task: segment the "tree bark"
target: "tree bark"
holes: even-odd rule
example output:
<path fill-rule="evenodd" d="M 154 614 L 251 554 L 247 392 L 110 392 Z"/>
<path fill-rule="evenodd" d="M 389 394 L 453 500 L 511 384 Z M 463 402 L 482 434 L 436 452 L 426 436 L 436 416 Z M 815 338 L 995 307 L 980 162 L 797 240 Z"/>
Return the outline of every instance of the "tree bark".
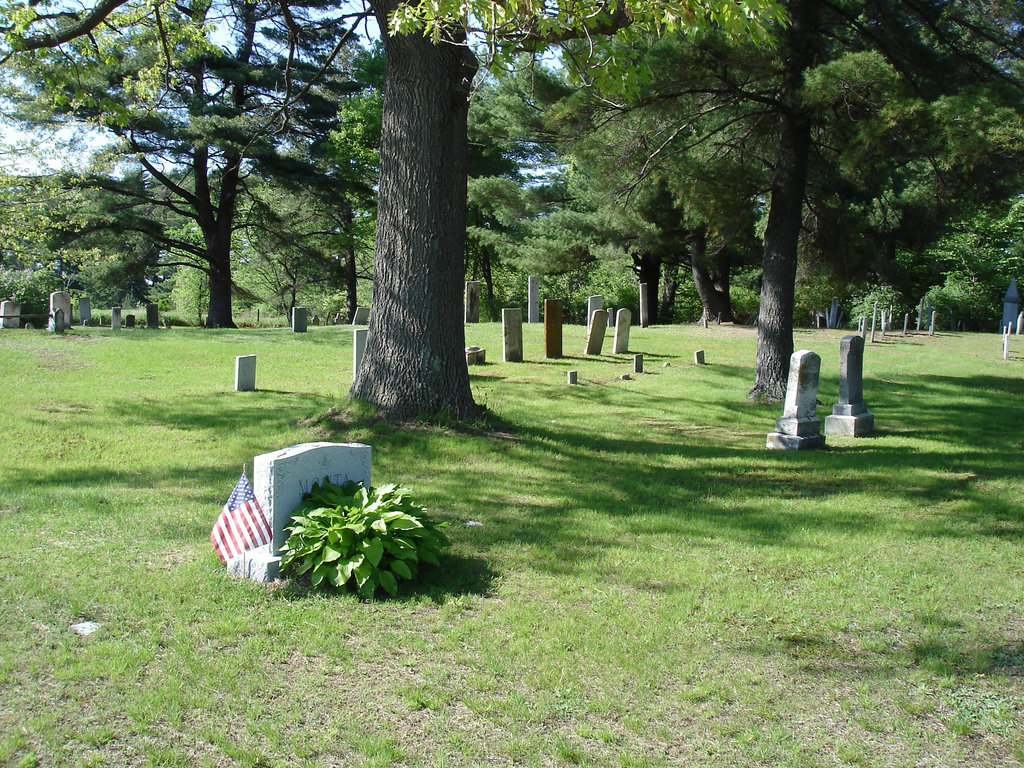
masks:
<path fill-rule="evenodd" d="M 458 40 L 436 44 L 417 34 L 405 36 L 386 35 L 384 43 L 386 57 L 373 308 L 363 361 L 350 396 L 371 403 L 383 417 L 398 421 L 424 415 L 476 416 L 479 412 L 472 396 L 466 362 L 463 306 L 467 162 L 467 114 L 471 82 L 476 70 L 475 56 Z M 375 0 L 373 8 L 381 29 L 387 29 L 387 20 L 396 0 Z"/>
<path fill-rule="evenodd" d="M 716 321 L 720 315 L 723 322 L 735 322 L 732 311 L 729 285 L 730 273 L 730 259 L 727 249 L 723 247 L 716 255 L 712 264 L 707 255 L 707 237 L 705 228 L 701 227 L 692 232 L 690 238 L 690 253 L 691 269 L 697 291 L 703 306 L 704 317 L 709 321 Z"/>
<path fill-rule="evenodd" d="M 791 25 L 785 34 L 783 56 L 785 65 L 781 96 L 782 108 L 778 155 L 773 175 L 771 200 L 764 240 L 762 285 L 758 322 L 758 336 L 755 383 L 748 397 L 771 402 L 784 400 L 793 346 L 793 313 L 798 250 L 811 140 L 811 121 L 799 105 L 799 94 L 805 71 L 813 65 L 818 41 L 817 31 L 819 12 L 817 0 L 792 0 L 788 5 Z"/>

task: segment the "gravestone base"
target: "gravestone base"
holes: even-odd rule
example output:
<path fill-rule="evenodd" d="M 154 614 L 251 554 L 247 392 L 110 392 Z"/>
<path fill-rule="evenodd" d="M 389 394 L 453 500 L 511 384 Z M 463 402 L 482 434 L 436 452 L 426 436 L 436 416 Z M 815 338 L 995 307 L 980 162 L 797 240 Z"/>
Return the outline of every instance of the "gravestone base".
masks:
<path fill-rule="evenodd" d="M 271 551 L 272 545 L 269 544 L 249 551 L 228 560 L 226 564 L 228 574 L 237 577 L 260 583 L 268 583 L 279 579 L 281 558 L 273 555 Z"/>
<path fill-rule="evenodd" d="M 855 415 L 832 414 L 825 417 L 824 426 L 826 435 L 856 437 L 864 436 L 873 433 L 874 415 L 865 411 Z"/>
<path fill-rule="evenodd" d="M 794 450 L 813 450 L 820 449 L 825 447 L 825 436 L 820 434 L 808 435 L 794 435 L 777 432 L 772 432 L 767 435 L 766 449 Z"/>

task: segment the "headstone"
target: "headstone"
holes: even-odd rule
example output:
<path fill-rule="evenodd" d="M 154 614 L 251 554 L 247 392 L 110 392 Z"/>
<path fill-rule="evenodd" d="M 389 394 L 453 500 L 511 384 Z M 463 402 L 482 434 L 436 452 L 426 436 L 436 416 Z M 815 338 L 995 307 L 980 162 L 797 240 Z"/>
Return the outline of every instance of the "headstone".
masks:
<path fill-rule="evenodd" d="M 633 373 L 638 374 L 643 373 L 643 354 L 634 354 L 633 361 Z"/>
<path fill-rule="evenodd" d="M 50 294 L 49 314 L 52 320 L 56 309 L 62 309 L 64 321 L 65 326 L 70 324 L 72 320 L 72 308 L 70 295 L 64 291 L 55 291 Z"/>
<path fill-rule="evenodd" d="M 480 299 L 480 281 L 466 281 L 465 286 L 465 323 L 479 323 Z"/>
<path fill-rule="evenodd" d="M 924 320 L 925 300 L 923 297 L 920 302 L 919 307 L 916 325 L 916 331 L 921 332 Z"/>
<path fill-rule="evenodd" d="M 877 300 L 873 306 L 873 311 L 871 321 L 870 340 L 871 344 L 875 342 L 875 338 L 877 317 Z"/>
<path fill-rule="evenodd" d="M 825 434 L 830 435 L 858 437 L 869 434 L 873 431 L 873 414 L 869 412 L 863 398 L 863 366 L 864 344 L 862 337 L 855 335 L 843 337 L 840 348 L 839 403 L 833 406 L 832 414 L 825 417 Z"/>
<path fill-rule="evenodd" d="M 134 314 L 127 314 L 124 318 L 124 325 L 126 329 L 134 329 L 136 325 L 136 318 Z"/>
<path fill-rule="evenodd" d="M 903 327 L 903 336 L 907 336 L 908 334 L 909 320 L 910 314 L 906 312 Z"/>
<path fill-rule="evenodd" d="M 615 326 L 613 349 L 613 354 L 626 354 L 628 351 L 630 331 L 632 315 L 629 309 L 623 308 L 618 311 Z"/>
<path fill-rule="evenodd" d="M 258 501 L 270 520 L 273 533 L 273 543 L 228 560 L 227 572 L 257 581 L 271 581 L 278 577 L 280 559 L 279 551 L 286 539 L 285 529 L 303 494 L 311 489 L 313 483 L 326 478 L 339 485 L 348 480 L 360 482 L 366 487 L 370 487 L 371 451 L 369 446 L 357 443 L 344 444 L 320 442 L 295 445 L 279 451 L 254 457 L 252 486 Z"/>
<path fill-rule="evenodd" d="M 57 308 L 53 310 L 49 318 L 48 325 L 48 329 L 51 333 L 62 334 L 64 331 L 66 326 L 64 310 L 58 306 Z"/>
<path fill-rule="evenodd" d="M 356 380 L 365 349 L 368 331 L 368 328 L 357 328 L 353 330 L 353 382 Z"/>
<path fill-rule="evenodd" d="M 834 298 L 832 301 L 826 320 L 826 324 L 829 329 L 834 329 L 839 327 L 839 305 L 838 300 Z"/>
<path fill-rule="evenodd" d="M 255 391 L 256 387 L 256 355 L 236 356 L 235 375 L 235 391 Z"/>
<path fill-rule="evenodd" d="M 523 355 L 522 310 L 518 308 L 502 308 L 503 362 L 523 362 Z"/>
<path fill-rule="evenodd" d="M 293 307 L 292 312 L 292 331 L 295 333 L 303 333 L 307 332 L 307 322 L 308 312 L 306 307 Z"/>
<path fill-rule="evenodd" d="M 887 324 L 888 326 L 888 320 L 886 311 L 882 310 L 880 317 L 880 326 L 881 336 L 884 338 L 886 334 Z"/>
<path fill-rule="evenodd" d="M 603 308 L 603 295 L 592 295 L 588 297 L 587 312 L 587 330 L 590 331 L 593 319 L 594 313 Z M 604 321 L 606 323 L 606 317 Z"/>
<path fill-rule="evenodd" d="M 584 355 L 600 355 L 602 352 L 604 340 L 607 330 L 607 312 L 603 309 L 596 309 L 591 316 L 592 323 L 588 333 Z"/>
<path fill-rule="evenodd" d="M 649 291 L 647 283 L 640 283 L 639 288 L 639 311 L 640 327 L 645 328 L 649 326 L 649 318 L 648 305 Z"/>
<path fill-rule="evenodd" d="M 122 307 L 112 307 L 111 312 L 111 329 L 114 331 L 120 331 L 122 324 Z"/>
<path fill-rule="evenodd" d="M 705 355 L 704 350 L 698 350 L 694 352 L 694 365 L 705 365 Z"/>
<path fill-rule="evenodd" d="M 607 321 L 607 328 L 614 328 L 616 321 L 616 315 L 614 307 L 608 307 L 606 311 L 608 316 Z"/>
<path fill-rule="evenodd" d="M 159 329 L 159 313 L 158 306 L 154 303 L 149 303 L 146 307 L 146 327 L 149 329 Z"/>
<path fill-rule="evenodd" d="M 20 328 L 21 321 L 19 317 L 10 317 L 13 315 L 20 315 L 21 308 L 20 303 L 12 300 L 0 302 L 0 313 L 3 317 L 0 320 L 0 328 Z"/>
<path fill-rule="evenodd" d="M 776 431 L 768 434 L 766 446 L 769 449 L 802 450 L 822 448 L 825 444 L 825 437 L 820 433 L 821 423 L 815 414 L 820 363 L 820 356 L 808 350 L 800 350 L 792 354 L 783 416 L 776 420 Z"/>
<path fill-rule="evenodd" d="M 701 319 L 703 328 L 706 329 L 708 328 L 708 321 L 706 312 L 704 312 Z"/>
<path fill-rule="evenodd" d="M 88 326 L 92 324 L 91 309 L 91 300 L 87 297 L 81 297 L 79 300 L 79 321 L 82 326 Z"/>
<path fill-rule="evenodd" d="M 370 314 L 370 307 L 357 307 L 353 316 L 352 323 L 354 325 L 368 325 Z"/>
<path fill-rule="evenodd" d="M 544 306 L 545 358 L 561 358 L 563 349 L 562 338 L 562 300 L 545 299 Z"/>
<path fill-rule="evenodd" d="M 570 385 L 574 385 L 578 383 L 578 372 L 575 370 L 567 371 L 567 383 Z"/>
<path fill-rule="evenodd" d="M 466 346 L 465 351 L 467 364 L 468 366 L 477 365 L 483 365 L 486 361 L 486 350 L 478 346 Z"/>
<path fill-rule="evenodd" d="M 532 275 L 528 277 L 528 303 L 527 307 L 528 323 L 533 324 L 540 322 L 539 282 L 539 277 Z"/>
<path fill-rule="evenodd" d="M 937 311 L 931 311 L 930 313 L 929 336 L 934 336 L 935 328 L 936 317 Z"/>
<path fill-rule="evenodd" d="M 1024 310 L 1018 316 L 1016 324 L 1016 335 L 1021 335 L 1024 330 Z"/>
<path fill-rule="evenodd" d="M 720 311 L 717 315 L 716 320 L 716 325 L 721 325 L 722 318 L 722 314 Z"/>
<path fill-rule="evenodd" d="M 1009 359 L 1009 350 L 1010 332 L 1010 328 L 1011 327 L 1007 326 L 1003 334 L 1003 359 L 1004 361 Z"/>
<path fill-rule="evenodd" d="M 1003 298 L 1003 316 L 1000 327 L 1001 329 L 1014 323 L 1020 310 L 1021 299 L 1017 289 L 1016 280 L 1012 278 L 1007 291 Z"/>

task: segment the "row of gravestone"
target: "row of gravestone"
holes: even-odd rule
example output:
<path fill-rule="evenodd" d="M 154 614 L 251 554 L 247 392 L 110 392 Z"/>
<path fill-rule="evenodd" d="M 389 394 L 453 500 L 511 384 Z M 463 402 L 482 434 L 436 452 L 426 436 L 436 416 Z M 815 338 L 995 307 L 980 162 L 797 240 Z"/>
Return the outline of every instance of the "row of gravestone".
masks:
<path fill-rule="evenodd" d="M 50 332 L 61 333 L 72 324 L 72 306 L 70 294 L 63 291 L 57 291 L 50 294 L 49 301 L 49 311 L 47 315 L 22 314 L 20 303 L 12 300 L 0 302 L 0 328 L 20 328 L 24 319 L 26 328 L 32 328 L 31 319 L 45 319 Z M 90 299 L 82 296 L 78 301 L 79 314 L 79 323 L 84 326 L 92 325 L 92 311 Z M 159 325 L 159 313 L 157 305 L 149 304 L 146 308 L 146 327 L 156 329 Z M 122 325 L 122 307 L 111 307 L 111 330 L 119 330 Z M 135 326 L 135 315 L 128 315 L 124 318 L 124 326 L 130 328 Z"/>
<path fill-rule="evenodd" d="M 777 419 L 775 431 L 768 434 L 766 447 L 770 449 L 802 450 L 822 448 L 825 444 L 825 435 L 860 437 L 872 433 L 874 425 L 874 415 L 868 411 L 863 395 L 863 366 L 864 338 L 858 334 L 843 337 L 840 347 L 839 402 L 833 406 L 833 413 L 825 417 L 825 434 L 821 434 L 821 421 L 816 414 L 817 393 L 821 359 L 816 353 L 806 350 L 795 351 L 791 358 L 783 416 Z"/>
<path fill-rule="evenodd" d="M 464 322 L 468 324 L 480 322 L 480 299 L 481 283 L 475 280 L 465 282 Z M 539 276 L 529 276 L 527 295 L 527 322 L 533 324 L 540 323 L 540 291 Z M 640 327 L 648 327 L 647 303 L 648 287 L 646 283 L 640 283 Z M 603 308 L 603 296 L 596 295 L 588 297 L 587 328 L 590 329 L 593 312 Z M 612 327 L 618 316 L 609 308 L 606 320 L 608 327 Z"/>

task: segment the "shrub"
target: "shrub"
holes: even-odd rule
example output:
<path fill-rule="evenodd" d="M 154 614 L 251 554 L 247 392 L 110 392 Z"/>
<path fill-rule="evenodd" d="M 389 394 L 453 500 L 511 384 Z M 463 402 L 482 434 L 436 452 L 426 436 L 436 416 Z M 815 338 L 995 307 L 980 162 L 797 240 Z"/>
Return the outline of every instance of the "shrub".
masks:
<path fill-rule="evenodd" d="M 333 484 L 326 477 L 306 494 L 292 516 L 292 523 L 286 528 L 288 538 L 282 549 L 282 570 L 297 575 L 309 574 L 313 587 L 325 582 L 335 587 L 352 586 L 363 597 L 369 600 L 380 587 L 394 597 L 399 579 L 414 579 L 421 562 L 438 565 L 440 551 L 450 543 L 439 529 L 446 524 L 433 522 L 423 508 L 413 503 L 408 490 L 392 485 L 366 490 L 360 483 L 349 481 L 340 486 Z"/>

